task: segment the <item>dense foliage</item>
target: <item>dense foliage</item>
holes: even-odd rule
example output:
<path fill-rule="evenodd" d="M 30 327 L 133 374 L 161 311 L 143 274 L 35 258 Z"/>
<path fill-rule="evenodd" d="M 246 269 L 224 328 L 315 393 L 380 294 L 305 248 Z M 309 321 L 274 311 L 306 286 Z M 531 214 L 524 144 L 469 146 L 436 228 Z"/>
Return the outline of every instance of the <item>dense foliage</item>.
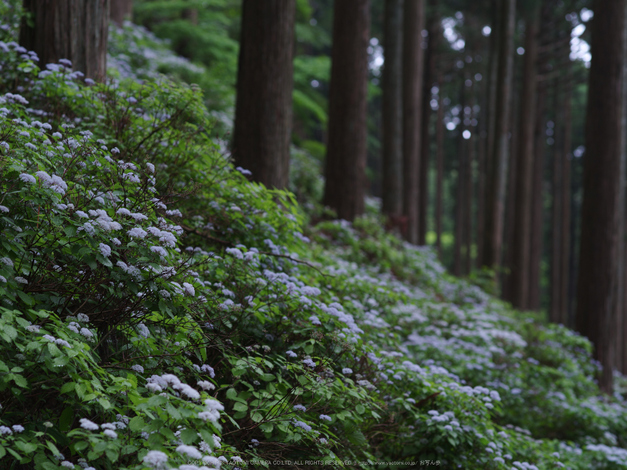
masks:
<path fill-rule="evenodd" d="M 247 181 L 245 169 L 234 169 L 211 134 L 214 121 L 198 88 L 183 83 L 197 67 L 167 51 L 165 45 L 137 27 L 115 32 L 111 48 L 116 80 L 98 85 L 72 71 L 70 62 L 42 66 L 33 55 L 9 40 L 0 42 L 0 316 L 0 462 L 3 468 L 179 469 L 265 467 L 280 460 L 286 467 L 307 467 L 306 460 L 327 461 L 345 467 L 377 468 L 382 461 L 401 469 L 409 464 L 474 469 L 527 468 L 615 469 L 627 465 L 627 405 L 618 390 L 615 397 L 601 397 L 593 377 L 599 368 L 590 358 L 590 343 L 568 330 L 513 311 L 477 287 L 448 275 L 430 250 L 405 244 L 382 230 L 376 202 L 370 201 L 368 215 L 352 224 L 340 220 L 308 225 L 291 192 L 273 191 Z M 174 71 L 178 84 L 157 72 Z"/>

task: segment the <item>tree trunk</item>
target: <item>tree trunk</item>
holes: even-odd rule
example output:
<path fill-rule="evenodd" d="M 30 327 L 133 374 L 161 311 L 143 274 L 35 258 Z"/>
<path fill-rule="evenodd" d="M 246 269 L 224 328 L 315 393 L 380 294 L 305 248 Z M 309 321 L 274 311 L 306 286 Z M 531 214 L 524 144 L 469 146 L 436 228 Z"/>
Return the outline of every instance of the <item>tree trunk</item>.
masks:
<path fill-rule="evenodd" d="M 435 64 L 437 49 L 439 42 L 441 26 L 439 15 L 436 10 L 437 8 L 437 0 L 431 0 L 430 4 L 431 14 L 427 25 L 428 37 L 428 44 L 424 58 L 425 65 L 423 83 L 422 110 L 421 125 L 421 149 L 420 156 L 419 201 L 418 243 L 421 245 L 426 245 L 426 241 L 429 191 L 428 192 L 429 176 L 430 150 L 430 125 L 432 110 L 430 105 L 431 93 L 436 73 Z"/>
<path fill-rule="evenodd" d="M 242 8 L 242 21 L 237 84 L 237 93 L 232 152 L 235 164 L 251 171 L 253 179 L 269 187 L 284 188 L 288 185 L 292 112 L 293 65 L 295 9 L 295 0 L 244 0 Z"/>
<path fill-rule="evenodd" d="M 499 36 L 498 31 L 501 18 L 502 0 L 491 0 L 492 21 L 489 42 L 489 54 L 488 71 L 486 79 L 485 104 L 485 112 L 483 116 L 484 136 L 483 153 L 480 157 L 480 165 L 483 170 L 480 174 L 479 191 L 481 199 L 479 208 L 478 219 L 479 224 L 477 233 L 478 241 L 478 267 L 486 266 L 484 247 L 487 243 L 486 237 L 487 223 L 486 215 L 489 203 L 487 186 L 489 178 L 493 171 L 492 166 L 492 157 L 494 150 L 495 117 L 496 113 L 496 98 L 499 56 Z"/>
<path fill-rule="evenodd" d="M 370 17 L 368 0 L 355 0 L 350 2 L 335 1 L 334 8 L 332 62 L 329 97 L 329 124 L 327 153 L 325 165 L 325 183 L 324 204 L 335 210 L 340 219 L 351 220 L 364 212 L 367 123 L 366 119 L 367 97 L 369 26 Z"/>
<path fill-rule="evenodd" d="M 443 80 L 441 71 L 438 75 L 438 106 L 436 122 L 436 206 L 435 210 L 436 240 L 436 247 L 441 260 L 442 258 L 442 211 L 443 188 L 444 150 L 444 114 L 443 91 Z"/>
<path fill-rule="evenodd" d="M 599 384 L 604 392 L 611 394 L 613 382 L 612 374 L 615 363 L 615 335 L 613 331 L 619 290 L 623 286 L 619 282 L 619 235 L 622 218 L 620 212 L 622 193 L 621 155 L 622 151 L 622 109 L 624 46 L 623 36 L 625 24 L 625 0 L 616 0 L 611 2 L 595 0 L 593 8 L 595 14 L 592 22 L 591 49 L 592 59 L 589 78 L 586 124 L 586 152 L 584 156 L 584 194 L 583 199 L 579 275 L 578 282 L 576 327 L 593 342 L 595 358 L 604 366 Z"/>
<path fill-rule="evenodd" d="M 404 174 L 403 195 L 404 214 L 407 218 L 407 239 L 410 243 L 417 244 L 419 231 L 419 198 L 420 194 L 419 183 L 421 140 L 422 95 L 423 67 L 422 31 L 424 27 L 425 18 L 424 9 L 425 0 L 405 0 L 403 36 L 403 141 Z"/>
<path fill-rule="evenodd" d="M 541 266 L 543 246 L 543 219 L 544 213 L 543 209 L 544 187 L 544 167 L 546 148 L 546 102 L 547 90 L 546 81 L 539 83 L 537 92 L 536 115 L 536 126 L 532 173 L 532 186 L 530 242 L 529 273 L 528 310 L 540 310 L 540 294 Z"/>
<path fill-rule="evenodd" d="M 526 20 L 524 69 L 521 99 L 518 143 L 515 166 L 516 181 L 515 208 L 514 212 L 511 281 L 511 298 L 513 306 L 519 309 L 528 309 L 530 240 L 532 191 L 532 171 L 534 156 L 534 143 L 536 91 L 537 85 L 537 62 L 539 11 L 536 7 Z"/>
<path fill-rule="evenodd" d="M 109 0 L 24 0 L 24 10 L 32 14 L 32 23 L 23 20 L 20 31 L 20 45 L 37 53 L 40 60 L 39 64 L 43 69 L 47 63 L 56 63 L 61 59 L 67 59 L 71 61 L 74 70 L 84 73 L 86 77 L 99 81 L 104 81 L 106 77 L 106 59 L 109 19 Z"/>
<path fill-rule="evenodd" d="M 498 70 L 496 84 L 496 94 L 494 120 L 494 142 L 488 170 L 487 195 L 483 256 L 483 265 L 489 268 L 499 269 L 501 263 L 505 191 L 508 150 L 508 128 L 510 109 L 510 97 L 513 73 L 513 40 L 515 13 L 515 0 L 502 0 L 501 11 L 498 34 Z"/>
<path fill-rule="evenodd" d="M 460 100 L 461 111 L 460 113 L 461 121 L 458 127 L 457 156 L 457 171 L 456 192 L 455 215 L 454 259 L 454 265 L 453 274 L 460 277 L 464 271 L 463 266 L 464 256 L 463 258 L 464 234 L 464 218 L 465 202 L 464 204 L 466 175 L 467 167 L 466 143 L 463 137 L 464 125 L 465 91 L 465 80 L 461 79 Z"/>
<path fill-rule="evenodd" d="M 563 187 L 565 183 L 564 178 L 563 153 L 564 147 L 562 142 L 563 134 L 564 108 L 561 98 L 560 87 L 563 81 L 558 78 L 555 82 L 555 88 L 553 92 L 555 115 L 555 142 L 553 160 L 553 182 L 551 227 L 551 264 L 549 320 L 555 323 L 561 323 L 561 317 L 563 310 L 563 299 L 560 295 L 561 287 L 561 261 L 562 251 L 560 245 L 563 239 L 561 213 L 563 209 L 562 204 Z"/>
<path fill-rule="evenodd" d="M 561 153 L 562 157 L 562 176 L 563 180 L 561 198 L 561 217 L 560 268 L 560 289 L 559 293 L 561 309 L 558 321 L 571 328 L 575 326 L 571 322 L 569 312 L 571 311 L 569 291 L 570 277 L 570 259 L 571 245 L 575 243 L 570 237 L 571 214 L 571 164 L 572 154 L 571 150 L 572 130 L 572 100 L 573 86 L 572 67 L 568 58 L 568 66 L 565 79 L 566 83 L 563 110 L 563 148 Z M 570 51 L 570 45 L 565 51 L 567 58 Z"/>
<path fill-rule="evenodd" d="M 469 275 L 473 268 L 472 263 L 472 236 L 473 232 L 472 228 L 473 212 L 473 168 L 475 156 L 475 134 L 474 128 L 466 142 L 466 162 L 467 166 L 465 182 L 464 209 L 464 232 L 465 258 L 465 262 L 463 274 Z M 467 117 L 471 122 L 474 114 L 475 95 L 474 86 L 471 84 L 468 92 L 471 97 L 469 106 L 470 112 Z"/>
<path fill-rule="evenodd" d="M 110 16 L 110 20 L 118 26 L 121 27 L 124 21 L 131 21 L 132 17 L 132 0 L 110 0 L 110 5 L 109 10 Z"/>
<path fill-rule="evenodd" d="M 384 38 L 384 49 L 385 59 L 382 80 L 382 118 L 383 122 L 382 135 L 383 190 L 382 195 L 382 211 L 386 216 L 399 217 L 402 213 L 402 166 L 403 162 L 402 145 L 402 34 L 403 0 L 386 0 L 385 7 Z"/>

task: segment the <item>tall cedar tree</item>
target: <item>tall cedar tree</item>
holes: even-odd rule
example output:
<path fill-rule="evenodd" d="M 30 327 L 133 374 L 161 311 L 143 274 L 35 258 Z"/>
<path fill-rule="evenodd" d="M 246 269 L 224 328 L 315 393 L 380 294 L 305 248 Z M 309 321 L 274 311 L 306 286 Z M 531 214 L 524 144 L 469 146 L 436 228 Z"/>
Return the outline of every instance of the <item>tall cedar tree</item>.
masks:
<path fill-rule="evenodd" d="M 568 294 L 570 237 L 570 187 L 571 183 L 570 170 L 572 122 L 571 115 L 572 85 L 572 68 L 569 56 L 570 50 L 570 33 L 572 27 L 568 24 L 569 28 L 560 30 L 560 42 L 558 59 L 563 65 L 564 73 L 555 80 L 556 143 L 554 161 L 552 219 L 553 217 L 552 240 L 551 285 L 550 320 L 570 327 L 568 313 L 569 309 Z"/>
<path fill-rule="evenodd" d="M 595 0 L 591 36 L 591 51 L 592 57 L 589 80 L 586 121 L 586 153 L 584 157 L 584 169 L 580 261 L 577 294 L 576 328 L 593 342 L 595 358 L 603 365 L 599 386 L 607 393 L 612 393 L 615 341 L 615 312 L 620 286 L 618 276 L 620 234 L 622 186 L 621 160 L 622 148 L 622 111 L 624 44 L 623 36 L 625 24 L 625 0 Z"/>
<path fill-rule="evenodd" d="M 410 243 L 417 244 L 419 232 L 419 197 L 421 136 L 423 64 L 422 33 L 425 22 L 425 0 L 405 0 L 404 14 L 403 39 L 403 157 L 404 163 L 403 206 L 404 214 L 407 218 L 407 239 Z"/>
<path fill-rule="evenodd" d="M 438 74 L 437 87 L 438 85 L 438 108 L 436 118 L 436 190 L 435 219 L 436 241 L 436 246 L 438 253 L 441 259 L 442 253 L 442 234 L 443 190 L 444 168 L 444 113 L 443 90 L 444 81 L 441 70 Z"/>
<path fill-rule="evenodd" d="M 494 108 L 491 112 L 490 120 L 493 125 L 492 135 L 489 139 L 488 172 L 486 187 L 485 227 L 483 231 L 482 265 L 489 268 L 499 268 L 501 261 L 501 254 L 503 238 L 505 190 L 507 163 L 508 138 L 510 111 L 510 97 L 513 78 L 513 40 L 515 21 L 515 0 L 500 0 L 498 21 L 493 30 L 492 34 L 497 34 L 497 60 L 496 81 L 491 84 L 495 89 Z"/>
<path fill-rule="evenodd" d="M 367 129 L 366 113 L 367 105 L 368 55 L 370 13 L 368 0 L 334 1 L 332 61 L 329 95 L 329 124 L 327 150 L 324 175 L 326 180 L 323 203 L 336 211 L 340 219 L 351 220 L 363 213 L 366 184 L 365 170 L 367 151 L 366 147 Z"/>
<path fill-rule="evenodd" d="M 284 188 L 288 186 L 292 114 L 293 63 L 295 16 L 295 0 L 244 0 L 242 8 L 241 33 L 237 83 L 237 93 L 232 152 L 235 164 L 251 171 L 253 179 L 269 187 Z"/>
<path fill-rule="evenodd" d="M 428 197 L 429 170 L 431 141 L 430 136 L 430 124 L 432 112 L 430 101 L 432 90 L 436 77 L 436 56 L 441 34 L 441 24 L 438 9 L 438 0 L 429 0 L 430 14 L 427 23 L 427 47 L 424 60 L 424 70 L 421 127 L 421 139 L 419 193 L 419 223 L 418 244 L 426 245 L 427 217 L 429 204 Z"/>
<path fill-rule="evenodd" d="M 106 59 L 109 21 L 109 0 L 23 0 L 24 9 L 32 15 L 32 22 L 23 20 L 20 31 L 19 41 L 22 46 L 37 53 L 42 67 L 49 63 L 55 63 L 62 59 L 72 60 L 73 69 L 84 73 L 87 78 L 103 82 L 106 77 Z"/>
<path fill-rule="evenodd" d="M 125 20 L 131 20 L 132 16 L 132 0 L 110 0 L 110 9 L 109 9 L 111 21 L 121 27 Z"/>
<path fill-rule="evenodd" d="M 456 190 L 455 215 L 454 257 L 454 262 L 453 273 L 457 276 L 464 274 L 463 265 L 464 229 L 465 206 L 464 201 L 466 194 L 465 188 L 468 156 L 466 143 L 463 134 L 465 129 L 464 118 L 464 110 L 466 106 L 466 90 L 465 82 L 467 75 L 466 73 L 461 79 L 460 96 L 461 121 L 458 127 L 457 146 L 457 167 Z"/>
<path fill-rule="evenodd" d="M 482 152 L 479 157 L 479 182 L 477 216 L 478 225 L 477 230 L 477 267 L 480 268 L 485 265 L 485 256 L 484 245 L 486 230 L 486 217 L 488 201 L 488 193 L 487 186 L 489 182 L 488 175 L 492 173 L 492 164 L 491 155 L 493 154 L 495 125 L 498 60 L 499 45 L 498 40 L 498 28 L 502 6 L 502 0 L 491 0 L 490 4 L 492 13 L 491 24 L 491 30 L 489 41 L 487 78 L 485 82 L 485 95 L 484 100 L 486 112 L 482 114 Z"/>
<path fill-rule="evenodd" d="M 525 22 L 525 49 L 522 91 L 520 102 L 519 132 L 516 159 L 512 162 L 516 167 L 515 175 L 516 179 L 515 210 L 513 214 L 513 237 L 511 277 L 511 295 L 512 304 L 518 309 L 528 309 L 530 239 L 532 191 L 532 177 L 534 142 L 536 93 L 537 87 L 537 65 L 539 14 L 539 8 L 535 7 L 528 15 Z"/>
<path fill-rule="evenodd" d="M 385 5 L 384 34 L 384 48 L 385 60 L 382 77 L 382 118 L 383 123 L 382 136 L 383 189 L 382 194 L 382 210 L 385 215 L 395 217 L 401 216 L 402 210 L 402 34 L 403 0 L 386 0 Z"/>

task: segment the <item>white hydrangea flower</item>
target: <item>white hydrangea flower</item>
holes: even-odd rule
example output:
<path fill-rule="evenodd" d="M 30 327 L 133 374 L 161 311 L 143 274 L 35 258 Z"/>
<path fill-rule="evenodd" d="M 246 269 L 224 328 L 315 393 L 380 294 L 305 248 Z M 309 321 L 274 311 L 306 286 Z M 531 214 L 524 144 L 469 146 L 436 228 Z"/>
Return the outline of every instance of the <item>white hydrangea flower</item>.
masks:
<path fill-rule="evenodd" d="M 139 227 L 135 227 L 133 228 L 127 232 L 130 237 L 135 237 L 140 238 L 142 239 L 146 237 L 147 233 L 146 231 Z"/>
<path fill-rule="evenodd" d="M 103 243 L 100 243 L 99 245 L 99 249 L 101 253 L 103 256 L 108 258 L 111 254 L 111 247 Z"/>
<path fill-rule="evenodd" d="M 23 173 L 19 175 L 20 180 L 26 183 L 33 184 L 37 183 L 35 177 L 31 175 L 26 173 Z"/>
<path fill-rule="evenodd" d="M 201 389 L 208 391 L 214 390 L 215 389 L 215 385 L 212 383 L 208 381 L 198 381 L 197 384 Z"/>
<path fill-rule="evenodd" d="M 143 461 L 146 465 L 159 469 L 164 467 L 168 460 L 168 456 L 164 452 L 153 450 L 151 450 L 144 456 Z"/>
<path fill-rule="evenodd" d="M 94 430 L 94 431 L 99 429 L 99 426 L 95 423 L 85 418 L 81 418 L 79 421 L 81 427 L 87 430 Z"/>
<path fill-rule="evenodd" d="M 201 453 L 196 447 L 187 445 L 179 445 L 176 449 L 177 452 L 181 454 L 189 457 L 193 459 L 199 459 L 203 458 Z"/>

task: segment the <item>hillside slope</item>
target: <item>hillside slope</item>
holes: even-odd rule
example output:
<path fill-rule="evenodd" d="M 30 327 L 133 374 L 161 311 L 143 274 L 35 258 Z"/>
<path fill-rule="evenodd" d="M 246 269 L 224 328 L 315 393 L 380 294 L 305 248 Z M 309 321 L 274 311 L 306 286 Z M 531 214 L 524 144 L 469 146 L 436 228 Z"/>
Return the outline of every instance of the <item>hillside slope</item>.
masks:
<path fill-rule="evenodd" d="M 202 72 L 158 45 L 142 30 L 129 26 L 114 64 L 126 63 L 130 67 L 107 86 L 82 79 L 67 62 L 38 67 L 35 56 L 9 41 L 0 42 L 0 298 L 0 460 L 6 469 L 116 469 L 314 467 L 323 462 L 349 468 L 428 466 L 473 469 L 621 468 L 627 465 L 627 405 L 621 396 L 602 397 L 593 379 L 599 367 L 591 359 L 589 341 L 568 330 L 516 311 L 476 287 L 447 274 L 430 249 L 411 246 L 384 232 L 374 204 L 354 225 L 341 220 L 309 226 L 291 193 L 267 189 L 248 181 L 246 169 L 234 169 L 211 136 L 213 119 L 198 89 L 156 74 L 154 58 Z M 142 73 L 132 54 L 145 57 Z"/>

